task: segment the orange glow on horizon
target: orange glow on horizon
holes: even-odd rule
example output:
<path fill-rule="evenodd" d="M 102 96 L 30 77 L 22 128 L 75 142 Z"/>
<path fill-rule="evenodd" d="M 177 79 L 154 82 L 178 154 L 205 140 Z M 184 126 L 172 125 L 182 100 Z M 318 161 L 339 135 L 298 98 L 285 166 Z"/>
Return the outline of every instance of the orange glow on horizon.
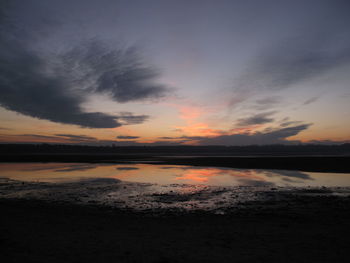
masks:
<path fill-rule="evenodd" d="M 223 133 L 222 131 L 214 129 L 209 128 L 209 127 L 207 124 L 203 123 L 193 123 L 195 124 L 190 124 L 186 126 L 180 126 L 174 127 L 177 129 L 183 132 L 185 135 L 190 136 L 191 136 L 212 137 L 222 135 Z"/>

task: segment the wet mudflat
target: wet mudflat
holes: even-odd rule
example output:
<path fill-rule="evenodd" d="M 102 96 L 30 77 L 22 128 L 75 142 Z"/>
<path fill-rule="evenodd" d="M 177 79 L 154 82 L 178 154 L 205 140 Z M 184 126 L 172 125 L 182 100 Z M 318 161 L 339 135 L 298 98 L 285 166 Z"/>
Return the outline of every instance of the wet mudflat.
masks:
<path fill-rule="evenodd" d="M 185 262 L 348 262 L 350 246 L 348 240 L 350 233 L 350 201 L 348 188 L 333 188 L 317 187 L 301 189 L 291 188 L 249 187 L 218 188 L 205 186 L 194 188 L 182 185 L 168 186 L 175 190 L 164 192 L 155 192 L 151 184 L 127 183 L 115 180 L 103 180 L 99 179 L 76 183 L 39 183 L 3 180 L 1 186 L 0 208 L 2 215 L 0 223 L 2 258 L 9 262 Z M 109 198 L 107 192 L 113 193 Z"/>
<path fill-rule="evenodd" d="M 349 244 L 350 200 L 341 196 L 326 196 L 310 195 L 305 197 L 290 199 L 290 206 L 282 205 L 274 201 L 253 203 L 224 215 L 218 215 L 201 211 L 187 213 L 171 211 L 155 216 L 150 213 L 136 213 L 92 205 L 73 205 L 69 203 L 11 199 L 0 199 L 0 207 L 2 214 L 0 227 L 1 237 L 2 258 L 7 262 L 349 262 Z"/>
<path fill-rule="evenodd" d="M 279 207 L 292 207 L 294 201 L 312 196 L 323 197 L 335 196 L 345 199 L 350 197 L 350 187 L 273 187 L 268 184 L 249 186 L 211 186 L 200 184 L 196 185 L 186 184 L 167 184 L 163 185 L 148 183 L 127 182 L 111 178 L 90 178 L 64 182 L 28 182 L 4 178 L 0 178 L 0 198 L 30 200 L 36 200 L 82 205 L 96 205 L 112 209 L 116 209 L 138 213 L 149 213 L 156 215 L 171 212 L 185 213 L 198 211 L 219 214 L 224 214 L 256 204 L 257 208 L 273 203 Z"/>

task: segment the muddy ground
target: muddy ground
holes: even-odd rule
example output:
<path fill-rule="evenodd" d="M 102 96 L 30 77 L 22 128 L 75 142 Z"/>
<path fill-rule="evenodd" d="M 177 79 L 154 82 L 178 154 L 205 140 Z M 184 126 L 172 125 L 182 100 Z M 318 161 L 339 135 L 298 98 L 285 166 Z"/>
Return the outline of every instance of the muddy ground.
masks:
<path fill-rule="evenodd" d="M 174 185 L 166 189 L 153 185 L 101 180 L 59 184 L 37 183 L 26 183 L 2 179 L 0 205 L 1 213 L 0 236 L 1 258 L 6 262 L 349 262 L 350 237 L 350 201 L 348 188 L 308 188 L 304 189 L 260 188 L 187 188 L 182 185 Z"/>

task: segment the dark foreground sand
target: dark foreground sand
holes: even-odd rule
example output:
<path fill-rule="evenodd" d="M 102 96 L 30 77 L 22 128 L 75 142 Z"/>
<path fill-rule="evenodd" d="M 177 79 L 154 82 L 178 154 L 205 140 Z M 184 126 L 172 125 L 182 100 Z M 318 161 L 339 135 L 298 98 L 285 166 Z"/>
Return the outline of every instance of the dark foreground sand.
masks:
<path fill-rule="evenodd" d="M 139 213 L 98 206 L 77 205 L 57 202 L 11 199 L 0 199 L 1 222 L 0 227 L 1 257 L 3 262 L 350 262 L 350 198 L 336 195 L 309 195 L 291 200 L 291 205 L 279 205 L 271 201 L 241 208 L 223 216 L 202 212 L 184 213 L 174 211 L 160 215 L 152 215 L 152 213 Z"/>

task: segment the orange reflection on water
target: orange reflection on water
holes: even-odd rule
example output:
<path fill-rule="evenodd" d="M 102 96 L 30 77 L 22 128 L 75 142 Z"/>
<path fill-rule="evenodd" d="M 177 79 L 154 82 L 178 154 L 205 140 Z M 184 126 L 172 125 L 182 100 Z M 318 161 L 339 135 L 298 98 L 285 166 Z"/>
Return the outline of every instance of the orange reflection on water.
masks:
<path fill-rule="evenodd" d="M 186 172 L 180 176 L 176 177 L 175 180 L 183 180 L 195 182 L 199 183 L 208 182 L 209 178 L 209 177 L 216 176 L 222 174 L 220 170 L 214 169 L 198 169 L 196 170 L 191 170 L 187 172 Z"/>
<path fill-rule="evenodd" d="M 262 181 L 262 182 L 266 181 L 264 177 L 260 176 L 256 171 L 252 170 L 238 170 L 214 168 L 195 168 L 193 169 L 189 169 L 185 172 L 181 173 L 180 176 L 175 177 L 175 180 L 183 180 L 189 183 L 208 183 L 214 177 L 222 178 L 224 177 L 228 177 L 234 180 L 237 179 L 246 179 L 258 181 Z"/>
<path fill-rule="evenodd" d="M 209 185 L 218 186 L 260 186 L 264 185 L 289 186 L 350 186 L 350 174 L 320 173 L 315 173 L 295 171 L 271 170 L 235 169 L 170 165 L 134 164 L 100 164 L 78 163 L 0 163 L 0 178 L 9 178 L 14 180 L 58 183 L 65 182 L 69 182 L 92 178 L 114 178 L 124 181 L 164 185 L 169 184 Z"/>

